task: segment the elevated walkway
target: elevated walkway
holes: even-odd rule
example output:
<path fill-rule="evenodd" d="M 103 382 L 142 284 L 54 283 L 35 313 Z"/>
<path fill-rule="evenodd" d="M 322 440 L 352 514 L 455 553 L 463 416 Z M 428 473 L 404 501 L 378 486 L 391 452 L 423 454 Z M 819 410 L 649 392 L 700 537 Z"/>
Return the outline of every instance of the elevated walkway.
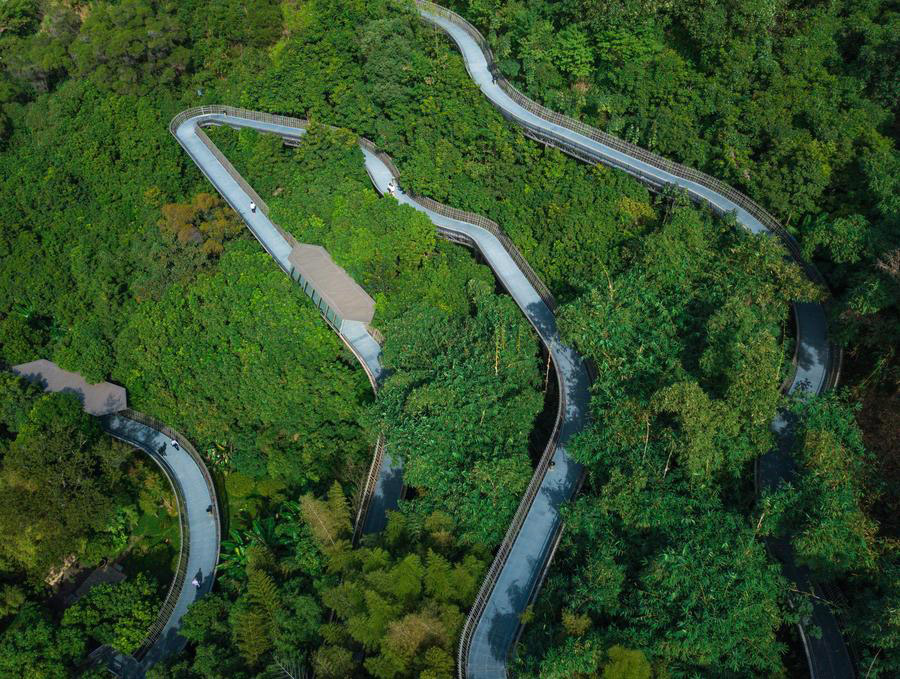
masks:
<path fill-rule="evenodd" d="M 456 43 L 472 80 L 507 119 L 521 127 L 525 135 L 589 163 L 600 163 L 622 170 L 656 190 L 675 185 L 696 201 L 709 206 L 718 214 L 733 214 L 739 224 L 753 233 L 768 233 L 779 237 L 792 257 L 803 267 L 811 280 L 825 286 L 819 271 L 803 259 L 797 243 L 771 215 L 754 202 L 722 181 L 664 158 L 537 104 L 513 87 L 499 72 L 487 41 L 471 24 L 454 12 L 427 0 L 414 0 L 421 18 L 447 34 Z M 492 600 L 506 601 L 520 584 L 515 578 L 504 582 L 489 572 L 486 588 L 490 590 L 487 605 L 480 609 L 478 602 L 466 622 L 460 647 L 458 666 L 461 679 L 499 679 L 507 677 L 507 659 L 513 644 L 508 628 L 518 626 L 518 621 L 493 609 Z M 836 384 L 841 366 L 841 350 L 829 341 L 825 309 L 822 304 L 793 302 L 793 308 L 797 329 L 797 364 L 795 376 L 788 388 L 790 394 L 819 394 Z M 813 679 L 846 679 L 855 673 L 834 614 L 814 598 L 813 617 L 801 624 L 800 631 Z M 768 488 L 785 480 L 789 466 L 785 444 L 794 433 L 780 415 L 773 426 L 781 445 L 760 466 L 760 481 Z M 788 578 L 798 573 L 791 555 L 782 554 Z M 806 575 L 795 580 L 799 589 L 812 593 Z M 807 634 L 807 627 L 818 627 L 822 634 L 817 637 Z M 542 568 L 543 564 L 535 563 L 534 569 Z"/>

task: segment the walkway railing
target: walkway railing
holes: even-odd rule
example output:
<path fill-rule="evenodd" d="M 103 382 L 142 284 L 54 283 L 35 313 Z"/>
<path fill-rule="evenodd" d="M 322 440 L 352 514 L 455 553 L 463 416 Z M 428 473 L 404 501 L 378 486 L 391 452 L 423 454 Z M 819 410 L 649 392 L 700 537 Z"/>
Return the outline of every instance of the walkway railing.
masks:
<path fill-rule="evenodd" d="M 444 205 L 430 198 L 418 195 L 408 190 L 407 194 L 418 203 L 426 208 L 444 216 L 469 223 L 487 230 L 497 238 L 548 307 L 555 314 L 558 308 L 555 299 L 550 291 L 530 265 L 513 242 L 499 226 L 496 222 L 480 215 Z"/>
<path fill-rule="evenodd" d="M 171 472 L 166 465 L 157 460 L 158 464 L 175 492 L 177 509 L 179 520 L 180 546 L 177 566 L 163 603 L 141 644 L 132 656 L 139 661 L 153 646 L 158 640 L 163 630 L 168 623 L 186 582 L 186 573 L 190 552 L 190 530 L 187 518 L 187 503 L 180 483 Z M 129 409 L 117 412 L 118 416 L 135 421 L 160 431 L 162 430 L 153 424 L 148 416 Z M 109 434 L 131 445 L 133 442 L 107 429 Z M 155 450 L 151 456 L 156 460 Z M 216 498 L 214 492 L 211 497 Z"/>
<path fill-rule="evenodd" d="M 218 148 L 209 138 L 199 125 L 196 133 L 197 137 L 209 150 L 222 165 L 228 173 L 239 185 L 242 189 L 265 215 L 269 216 L 269 209 L 267 204 L 236 170 L 231 163 Z"/>
<path fill-rule="evenodd" d="M 369 471 L 361 488 L 359 499 L 359 505 L 356 514 L 352 539 L 352 544 L 356 545 L 362 534 L 365 521 L 364 520 L 369 511 L 376 487 L 378 477 L 383 461 L 385 449 L 385 440 L 383 434 L 378 437 Z"/>
<path fill-rule="evenodd" d="M 211 474 L 208 469 L 204 460 L 189 440 L 178 432 L 172 429 L 156 418 L 134 410 L 127 408 L 117 414 L 145 425 L 178 442 L 179 446 L 189 454 L 202 474 L 212 502 L 212 516 L 215 524 L 218 528 L 221 524 L 215 485 Z M 217 531 L 216 555 L 218 555 L 221 537 Z M 216 569 L 218 564 L 217 560 Z"/>

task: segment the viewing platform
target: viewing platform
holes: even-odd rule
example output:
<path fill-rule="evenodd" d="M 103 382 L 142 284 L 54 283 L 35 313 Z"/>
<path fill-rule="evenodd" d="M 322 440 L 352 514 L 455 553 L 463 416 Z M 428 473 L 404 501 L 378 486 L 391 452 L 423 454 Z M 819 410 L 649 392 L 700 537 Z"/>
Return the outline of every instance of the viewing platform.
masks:
<path fill-rule="evenodd" d="M 27 380 L 40 386 L 44 391 L 51 392 L 74 393 L 81 401 L 86 413 L 96 416 L 102 416 L 116 413 L 127 408 L 127 395 L 124 387 L 107 382 L 89 384 L 80 374 L 64 370 L 54 363 L 44 358 L 34 361 L 17 365 L 11 368 L 12 372 Z"/>
<path fill-rule="evenodd" d="M 357 321 L 369 325 L 374 315 L 375 302 L 358 283 L 333 261 L 329 253 L 321 246 L 305 244 L 298 244 L 293 247 L 288 258 L 290 265 L 290 275 L 297 282 L 330 322 L 340 330 L 344 321 Z"/>

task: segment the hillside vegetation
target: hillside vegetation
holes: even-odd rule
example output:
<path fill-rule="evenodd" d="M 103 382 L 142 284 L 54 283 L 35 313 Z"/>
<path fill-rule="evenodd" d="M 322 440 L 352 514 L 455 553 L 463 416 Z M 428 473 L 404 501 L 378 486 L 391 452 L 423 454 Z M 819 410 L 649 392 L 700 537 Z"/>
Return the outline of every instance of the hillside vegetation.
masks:
<path fill-rule="evenodd" d="M 780 218 L 823 272 L 834 295 L 832 328 L 845 347 L 843 392 L 795 404 L 778 392 L 794 354 L 788 299 L 823 300 L 772 240 L 751 236 L 674 195 L 655 196 L 623 173 L 581 163 L 522 137 L 473 86 L 454 44 L 419 20 L 410 4 L 388 0 L 184 0 L 11 0 L 0 5 L 0 359 L 8 365 L 45 357 L 92 380 L 113 379 L 128 388 L 131 405 L 175 426 L 197 445 L 216 475 L 227 527 L 216 585 L 184 618 L 187 651 L 150 670 L 152 679 L 245 679 L 306 671 L 317 677 L 452 678 L 461 623 L 532 471 L 531 460 L 541 446 L 546 367 L 533 331 L 484 266 L 463 248 L 440 241 L 424 216 L 374 194 L 355 137 L 368 136 L 393 156 L 405 188 L 498 221 L 559 300 L 561 332 L 597 367 L 589 426 L 570 449 L 588 471 L 583 493 L 565 508 L 567 528 L 541 595 L 527 615 L 514 669 L 523 677 L 790 676 L 806 671 L 791 627 L 809 604 L 789 587 L 764 540 L 790 535 L 799 560 L 843 591 L 848 603 L 836 603 L 861 664 L 872 678 L 898 675 L 897 403 L 900 278 L 900 163 L 896 149 L 897 11 L 882 0 L 844 0 L 828 3 L 674 0 L 460 0 L 452 5 L 485 32 L 507 77 L 540 102 L 731 182 Z M 41 396 L 9 377 L 0 406 L 0 677 L 100 676 L 81 661 L 100 642 L 131 651 L 155 605 L 174 544 L 134 559 L 124 583 L 92 593 L 63 612 L 44 579 L 71 553 L 85 566 L 123 555 L 126 543 L 166 532 L 166 486 L 64 397 Z M 321 244 L 374 297 L 389 378 L 375 399 L 362 370 L 303 295 L 255 242 L 167 131 L 173 114 L 200 104 L 225 104 L 309 118 L 314 124 L 297 150 L 257 133 L 215 129 L 210 136 L 270 206 L 273 220 L 302 241 Z M 350 547 L 353 501 L 379 432 L 406 465 L 408 495 L 383 532 Z M 804 475 L 780 492 L 756 498 L 754 462 L 773 445 L 768 423 L 779 406 L 802 415 L 793 454 Z"/>

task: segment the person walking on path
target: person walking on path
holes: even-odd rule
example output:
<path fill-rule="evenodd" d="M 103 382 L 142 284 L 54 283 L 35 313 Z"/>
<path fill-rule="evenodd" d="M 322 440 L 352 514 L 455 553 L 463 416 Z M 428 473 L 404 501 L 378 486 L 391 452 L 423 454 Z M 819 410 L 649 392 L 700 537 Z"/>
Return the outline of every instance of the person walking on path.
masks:
<path fill-rule="evenodd" d="M 172 447 L 176 450 L 180 450 L 180 448 L 178 442 L 173 438 L 170 443 Z"/>
<path fill-rule="evenodd" d="M 254 201 L 250 201 L 250 208 L 251 212 L 255 213 L 256 211 L 256 205 Z"/>
<path fill-rule="evenodd" d="M 195 588 L 199 589 L 200 585 L 200 584 L 199 580 L 195 577 L 192 581 L 192 583 L 191 583 Z"/>

